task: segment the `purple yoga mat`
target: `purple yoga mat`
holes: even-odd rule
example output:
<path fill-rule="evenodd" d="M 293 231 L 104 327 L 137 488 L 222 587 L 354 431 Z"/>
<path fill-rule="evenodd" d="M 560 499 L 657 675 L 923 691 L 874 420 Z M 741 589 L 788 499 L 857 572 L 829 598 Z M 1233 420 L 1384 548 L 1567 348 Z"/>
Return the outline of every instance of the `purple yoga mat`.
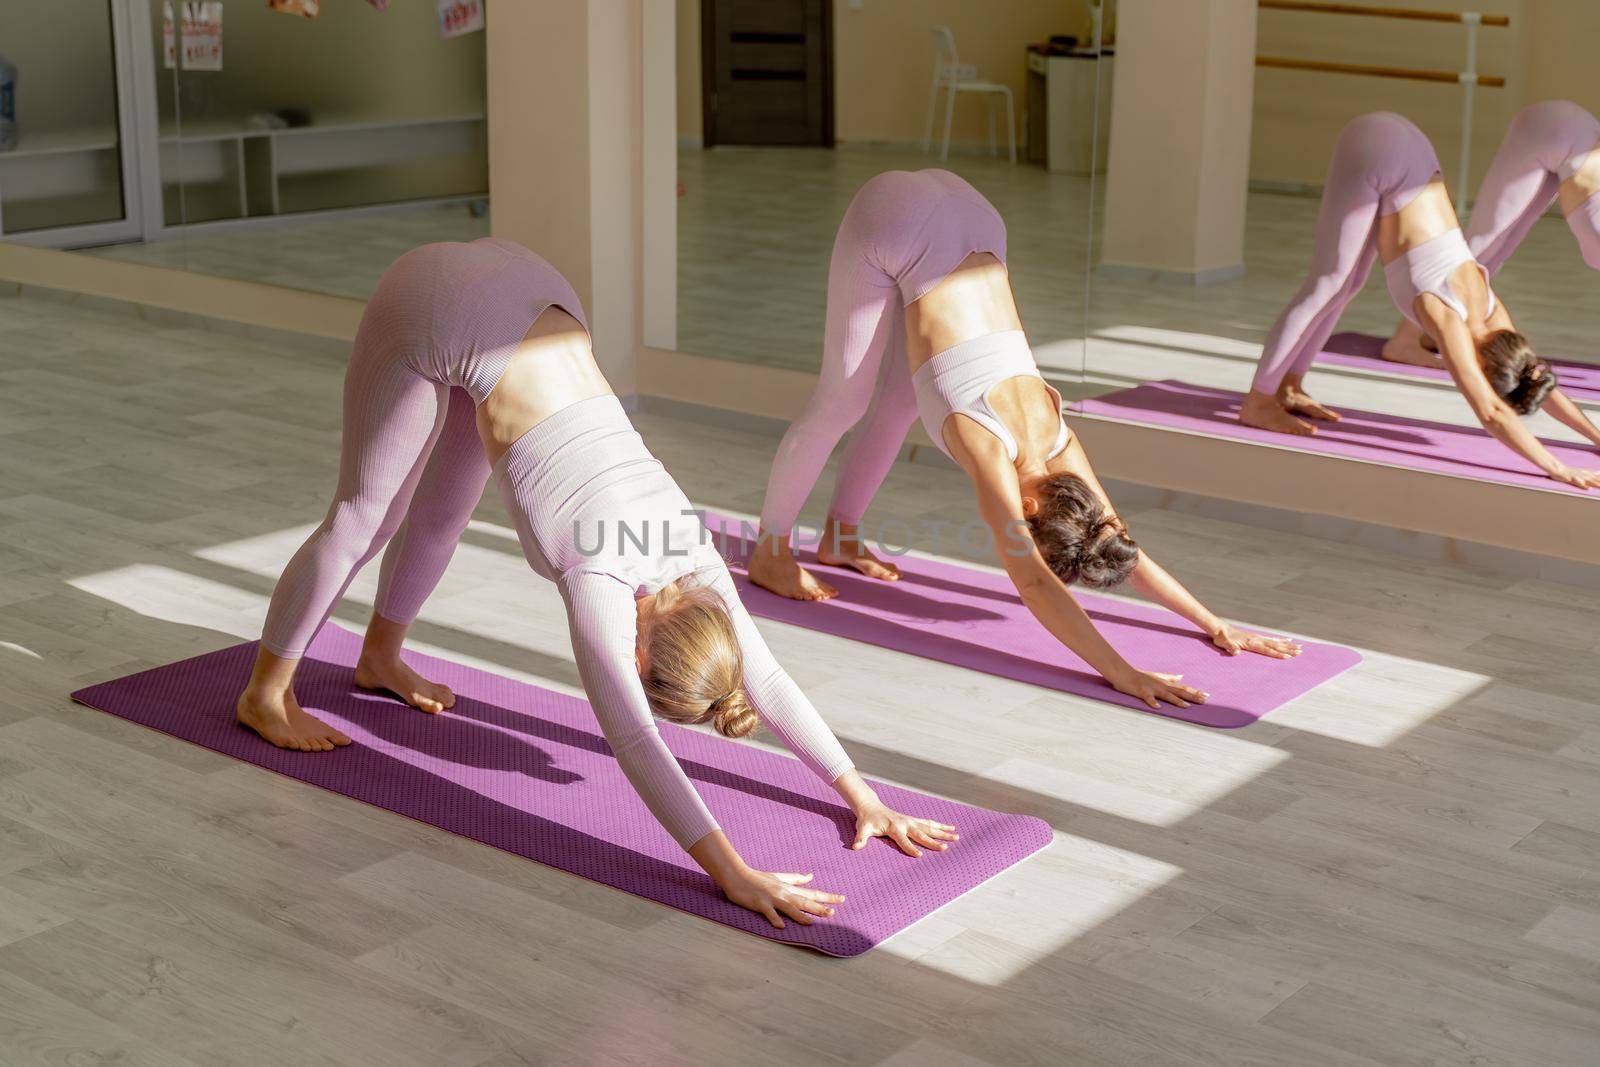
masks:
<path fill-rule="evenodd" d="M 1321 363 L 1383 372 L 1403 376 L 1448 382 L 1452 379 L 1444 368 L 1422 367 L 1388 361 L 1380 357 L 1385 338 L 1351 332 L 1334 334 L 1316 360 Z M 1560 387 L 1575 399 L 1600 400 L 1600 365 L 1552 360 L 1551 365 L 1558 376 Z"/>
<path fill-rule="evenodd" d="M 1317 422 L 1318 434 L 1308 437 L 1277 433 L 1243 425 L 1237 420 L 1243 394 L 1168 379 L 1078 402 L 1077 409 L 1083 413 L 1275 445 L 1285 448 L 1507 484 L 1587 495 L 1600 502 L 1600 492 L 1584 490 L 1550 479 L 1482 430 L 1337 407 L 1343 418 L 1337 423 Z M 1581 468 L 1600 468 L 1600 454 L 1591 448 L 1545 440 L 1544 444 L 1560 461 Z"/>
<path fill-rule="evenodd" d="M 304 753 L 273 748 L 233 721 L 233 704 L 249 675 L 257 645 L 243 644 L 90 687 L 71 695 L 81 703 L 234 757 L 656 902 L 753 934 L 839 956 L 858 955 L 1040 850 L 1052 840 L 1049 825 L 1034 817 L 1003 814 L 873 782 L 880 797 L 896 810 L 956 825 L 962 839 L 947 852 L 908 858 L 881 838 L 853 852 L 854 819 L 832 791 L 797 760 L 667 723 L 659 724 L 668 745 L 745 859 L 758 870 L 814 872 L 813 886 L 847 895 L 834 918 L 773 930 L 764 918 L 731 904 L 655 820 L 628 784 L 585 701 L 431 657 L 407 655 L 414 668 L 457 693 L 455 708 L 434 717 L 385 696 L 356 689 L 351 679 L 361 639 L 331 624 L 312 643 L 295 681 L 301 705 L 350 735 L 353 744 L 327 753 Z"/>
<path fill-rule="evenodd" d="M 780 597 L 750 583 L 743 566 L 753 546 L 749 524 L 707 512 L 707 527 L 732 568 L 742 600 L 752 614 L 978 671 L 1149 712 L 1147 706 L 1114 690 L 1030 616 L 1005 574 L 907 554 L 893 559 L 903 575 L 895 582 L 876 581 L 844 568 L 820 567 L 817 574 L 840 591 L 838 599 L 807 603 Z M 1209 727 L 1243 727 L 1362 661 L 1358 651 L 1306 641 L 1301 656 L 1288 661 L 1253 655 L 1227 656 L 1184 619 L 1156 607 L 1073 591 L 1106 639 L 1136 667 L 1184 676 L 1184 682 L 1209 693 L 1209 701 L 1185 709 L 1163 704 L 1159 713 Z M 804 562 L 815 567 L 814 555 L 806 553 Z"/>

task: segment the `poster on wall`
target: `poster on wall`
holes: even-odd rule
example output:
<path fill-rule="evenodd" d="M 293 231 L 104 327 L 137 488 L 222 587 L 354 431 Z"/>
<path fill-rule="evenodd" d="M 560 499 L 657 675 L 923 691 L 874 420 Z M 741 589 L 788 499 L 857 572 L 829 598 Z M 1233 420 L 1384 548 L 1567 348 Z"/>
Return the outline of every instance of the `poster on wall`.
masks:
<path fill-rule="evenodd" d="M 181 39 L 184 69 L 195 71 L 219 71 L 223 69 L 222 54 L 222 0 L 182 0 Z"/>
<path fill-rule="evenodd" d="M 441 36 L 447 39 L 482 30 L 485 26 L 483 0 L 436 0 L 438 19 Z"/>
<path fill-rule="evenodd" d="M 177 52 L 175 20 L 173 0 L 163 0 L 162 12 L 163 16 L 164 57 L 163 64 L 166 69 L 176 69 L 177 63 Z"/>

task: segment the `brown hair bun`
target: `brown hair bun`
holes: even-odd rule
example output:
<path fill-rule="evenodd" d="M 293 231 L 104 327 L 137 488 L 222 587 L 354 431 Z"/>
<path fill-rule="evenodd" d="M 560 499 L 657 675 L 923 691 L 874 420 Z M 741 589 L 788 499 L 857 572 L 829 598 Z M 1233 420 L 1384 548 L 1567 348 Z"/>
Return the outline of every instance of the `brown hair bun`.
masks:
<path fill-rule="evenodd" d="M 1138 564 L 1139 548 L 1114 516 L 1108 516 L 1099 498 L 1083 479 L 1068 472 L 1047 477 L 1038 486 L 1039 509 L 1029 522 L 1035 544 L 1049 567 L 1064 583 L 1097 588 L 1110 588 L 1124 581 Z"/>
<path fill-rule="evenodd" d="M 1491 388 L 1518 414 L 1527 415 L 1538 410 L 1558 384 L 1558 378 L 1547 362 L 1537 355 L 1525 335 L 1513 330 L 1500 330 L 1491 335 L 1479 348 L 1480 361 Z"/>

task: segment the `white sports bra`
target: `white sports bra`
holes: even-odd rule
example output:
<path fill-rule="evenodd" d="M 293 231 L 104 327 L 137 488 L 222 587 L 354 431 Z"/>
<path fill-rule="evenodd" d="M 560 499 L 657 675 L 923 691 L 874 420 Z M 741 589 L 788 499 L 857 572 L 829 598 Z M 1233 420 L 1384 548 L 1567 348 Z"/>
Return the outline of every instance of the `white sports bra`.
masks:
<path fill-rule="evenodd" d="M 1460 229 L 1456 228 L 1414 246 L 1385 266 L 1386 281 L 1391 296 L 1398 309 L 1405 318 L 1417 325 L 1415 302 L 1420 295 L 1430 293 L 1440 299 L 1465 322 L 1469 316 L 1464 302 L 1453 292 L 1450 283 L 1451 274 L 1463 263 L 1473 262 L 1482 272 L 1488 292 L 1487 316 L 1492 315 L 1497 305 L 1487 269 L 1476 261 Z"/>
<path fill-rule="evenodd" d="M 914 373 L 913 382 L 919 414 L 924 428 L 940 450 L 951 455 L 942 431 L 946 421 L 953 414 L 966 415 L 1000 439 L 1013 463 L 1019 457 L 1019 444 L 988 402 L 989 393 L 1000 382 L 1019 377 L 1035 377 L 1043 381 L 1022 330 L 1003 331 L 965 341 L 933 356 Z M 1056 440 L 1044 459 L 1049 460 L 1060 454 L 1070 441 L 1070 431 L 1062 419 Z M 1046 382 L 1045 386 L 1054 399 L 1059 414 L 1063 399 L 1057 390 Z"/>

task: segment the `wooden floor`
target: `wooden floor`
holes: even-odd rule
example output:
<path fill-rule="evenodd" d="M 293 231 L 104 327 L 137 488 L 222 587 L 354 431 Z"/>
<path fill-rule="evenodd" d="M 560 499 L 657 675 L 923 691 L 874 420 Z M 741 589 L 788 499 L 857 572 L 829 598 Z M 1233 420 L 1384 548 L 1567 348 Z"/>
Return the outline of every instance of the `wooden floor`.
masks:
<path fill-rule="evenodd" d="M 396 205 L 367 214 L 319 216 L 313 213 L 252 227 L 206 228 L 157 241 L 109 245 L 86 250 L 89 255 L 174 268 L 202 274 L 264 283 L 366 300 L 371 295 L 384 271 L 402 254 L 422 244 L 443 241 L 469 241 L 489 236 L 488 216 L 474 216 L 465 203 Z"/>
<path fill-rule="evenodd" d="M 838 961 L 767 943 L 224 758 L 67 702 L 73 688 L 254 636 L 277 570 L 324 508 L 335 472 L 341 363 L 336 354 L 30 298 L 0 299 L 0 798 L 0 1063 L 160 1065 L 860 1064 L 935 1065 L 1577 1065 L 1600 1061 L 1600 613 L 1591 594 L 1161 511 L 1130 511 L 1134 533 L 1222 613 L 1367 651 L 1364 665 L 1246 730 L 1212 731 L 764 622 L 760 625 L 867 774 L 962 800 L 1038 814 L 1057 831 L 1050 849 L 859 959 Z M 558 596 L 519 559 L 503 514 L 486 502 L 416 633 L 422 648 L 576 691 Z M 698 503 L 754 511 L 773 440 L 644 416 L 645 436 Z M 954 472 L 905 464 L 892 473 L 877 516 L 965 515 L 969 491 Z M 359 625 L 371 600 L 368 573 L 337 617 Z"/>

